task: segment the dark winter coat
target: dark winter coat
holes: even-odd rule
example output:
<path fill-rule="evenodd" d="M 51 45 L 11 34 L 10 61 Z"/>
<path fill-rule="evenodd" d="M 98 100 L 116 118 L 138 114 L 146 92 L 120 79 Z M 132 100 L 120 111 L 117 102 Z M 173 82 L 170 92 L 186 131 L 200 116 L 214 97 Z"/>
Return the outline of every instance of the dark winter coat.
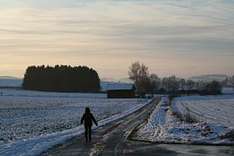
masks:
<path fill-rule="evenodd" d="M 92 114 L 93 113 L 85 113 L 82 118 L 81 120 L 81 124 L 85 123 L 84 124 L 84 126 L 87 127 L 92 127 L 92 125 L 93 121 L 96 125 L 98 125 L 97 122 Z"/>

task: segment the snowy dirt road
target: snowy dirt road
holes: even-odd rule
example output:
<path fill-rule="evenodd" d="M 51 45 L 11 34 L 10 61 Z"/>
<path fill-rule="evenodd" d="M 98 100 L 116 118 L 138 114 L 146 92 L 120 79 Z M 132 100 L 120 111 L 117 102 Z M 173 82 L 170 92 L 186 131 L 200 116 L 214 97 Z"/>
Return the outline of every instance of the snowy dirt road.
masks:
<path fill-rule="evenodd" d="M 75 155 L 90 156 L 95 156 L 99 155 L 104 156 L 116 155 L 137 156 L 148 155 L 146 156 L 161 155 L 173 156 L 176 155 L 192 155 L 190 156 L 199 155 L 216 155 L 229 156 L 234 154 L 234 147 L 230 146 L 208 146 L 186 145 L 179 145 L 159 144 L 155 144 L 144 142 L 135 141 L 131 140 L 131 136 L 129 136 L 134 128 L 146 121 L 159 102 L 160 98 L 156 98 L 153 102 L 132 114 L 126 117 L 99 128 L 94 131 L 92 143 L 85 145 L 84 136 L 80 136 L 73 139 L 66 143 L 53 148 L 46 152 L 41 155 L 44 156 L 71 156 Z"/>
<path fill-rule="evenodd" d="M 63 156 L 80 155 L 84 156 L 87 155 L 93 155 L 91 156 L 98 155 L 126 155 L 130 154 L 131 149 L 135 149 L 134 145 L 130 145 L 131 143 L 132 142 L 128 140 L 128 137 L 132 130 L 137 126 L 146 120 L 154 109 L 158 102 L 159 102 L 160 98 L 155 98 L 152 102 L 141 109 L 130 115 L 122 119 L 113 122 L 105 126 L 99 128 L 95 130 L 93 136 L 93 140 L 91 144 L 85 144 L 84 136 L 80 136 L 76 138 L 73 139 L 65 144 L 56 147 L 43 154 L 44 156 L 49 155 L 49 156 L 56 155 L 56 156 L 63 155 Z"/>

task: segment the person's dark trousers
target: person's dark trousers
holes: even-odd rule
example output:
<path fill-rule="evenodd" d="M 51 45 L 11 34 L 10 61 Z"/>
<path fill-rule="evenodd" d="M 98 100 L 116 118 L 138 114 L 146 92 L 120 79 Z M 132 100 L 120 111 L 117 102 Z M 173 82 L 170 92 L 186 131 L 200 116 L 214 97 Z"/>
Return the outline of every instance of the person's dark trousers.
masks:
<path fill-rule="evenodd" d="M 86 126 L 85 129 L 85 133 L 86 143 L 91 142 L 91 126 Z"/>

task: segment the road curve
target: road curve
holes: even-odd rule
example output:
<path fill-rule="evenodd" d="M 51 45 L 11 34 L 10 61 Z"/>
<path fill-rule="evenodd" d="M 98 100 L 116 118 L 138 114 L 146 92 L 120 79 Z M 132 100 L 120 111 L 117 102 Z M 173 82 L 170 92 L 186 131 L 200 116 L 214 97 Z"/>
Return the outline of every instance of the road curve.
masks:
<path fill-rule="evenodd" d="M 41 155 L 45 156 L 68 156 L 79 155 L 86 156 L 113 155 L 129 155 L 136 148 L 137 144 L 132 145 L 131 141 L 127 139 L 129 135 L 135 127 L 147 120 L 149 116 L 156 106 L 160 100 L 160 97 L 158 97 L 154 99 L 153 98 L 152 102 L 135 112 L 123 118 L 113 122 L 107 125 L 100 127 L 94 131 L 92 143 L 88 144 L 85 143 L 84 135 L 79 136 L 71 140 L 66 143 L 53 148 L 46 152 Z"/>
<path fill-rule="evenodd" d="M 85 143 L 84 136 L 79 136 L 71 140 L 66 143 L 53 148 L 46 152 L 41 155 L 44 156 L 153 156 L 157 155 L 162 156 L 175 156 L 179 155 L 184 156 L 215 156 L 213 155 L 222 156 L 234 156 L 234 146 L 207 146 L 187 145 L 151 144 L 153 143 L 142 142 L 129 140 L 129 136 L 134 129 L 146 121 L 152 112 L 159 102 L 160 98 L 156 98 L 149 104 L 137 111 L 123 118 L 101 127 L 100 127 L 94 131 L 92 143 L 88 144 Z"/>

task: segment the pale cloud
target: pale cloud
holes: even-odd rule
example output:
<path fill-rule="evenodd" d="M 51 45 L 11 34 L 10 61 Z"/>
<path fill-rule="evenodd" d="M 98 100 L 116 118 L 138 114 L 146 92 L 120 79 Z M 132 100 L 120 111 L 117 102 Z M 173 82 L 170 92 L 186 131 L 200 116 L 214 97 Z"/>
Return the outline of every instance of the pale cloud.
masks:
<path fill-rule="evenodd" d="M 97 69 L 102 77 L 127 77 L 128 66 L 134 61 L 139 60 L 150 66 L 152 71 L 162 76 L 171 74 L 175 74 L 185 77 L 198 74 L 211 73 L 230 73 L 234 64 L 233 62 L 234 58 L 234 16 L 233 12 L 234 8 L 234 3 L 227 1 L 211 0 L 205 1 L 197 0 L 189 1 L 185 0 L 177 1 L 165 0 L 161 1 L 145 0 L 112 1 L 110 0 L 95 1 L 88 0 L 84 1 L 70 0 L 43 0 L 39 1 L 33 0 L 12 1 L 0 0 L 1 7 L 0 12 L 0 57 L 3 61 L 0 62 L 0 75 L 6 75 L 6 70 L 8 74 L 22 77 L 25 69 L 28 65 L 37 64 L 68 64 L 77 65 L 81 64 L 88 65 Z"/>

